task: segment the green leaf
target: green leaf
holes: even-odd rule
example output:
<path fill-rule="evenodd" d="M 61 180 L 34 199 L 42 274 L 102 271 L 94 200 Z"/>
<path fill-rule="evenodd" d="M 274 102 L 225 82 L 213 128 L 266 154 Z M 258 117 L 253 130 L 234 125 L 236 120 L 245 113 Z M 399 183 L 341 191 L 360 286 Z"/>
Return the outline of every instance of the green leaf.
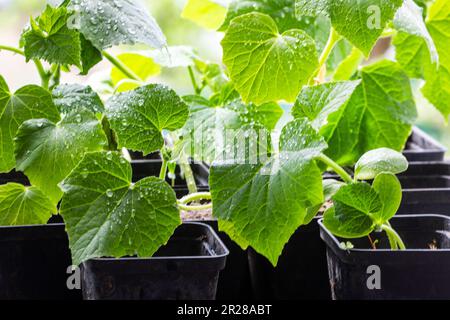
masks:
<path fill-rule="evenodd" d="M 402 196 L 402 188 L 399 180 L 394 174 L 390 173 L 380 173 L 375 179 L 373 183 L 373 188 L 378 194 L 382 203 L 382 210 L 377 214 L 373 216 L 376 224 L 379 225 L 384 224 L 390 220 L 397 212 L 401 204 Z"/>
<path fill-rule="evenodd" d="M 224 62 L 229 71 L 231 79 L 234 83 L 237 91 L 241 94 L 244 102 L 253 102 L 259 105 L 267 102 L 281 100 L 294 101 L 302 86 L 306 84 L 318 67 L 318 59 L 314 41 L 304 32 L 300 30 L 291 30 L 279 35 L 277 26 L 270 16 L 258 13 L 251 13 L 235 18 L 228 29 L 222 42 L 224 53 Z"/>
<path fill-rule="evenodd" d="M 120 45 L 133 45 L 137 43 L 146 44 L 153 48 L 163 48 L 166 44 L 166 39 L 154 18 L 150 16 L 147 10 L 134 0 L 98 0 L 94 1 L 86 0 L 72 0 L 70 6 L 79 15 L 80 31 L 98 50 L 101 50 Z"/>
<path fill-rule="evenodd" d="M 355 169 L 355 178 L 361 180 L 372 180 L 381 173 L 385 173 L 398 174 L 403 172 L 408 169 L 408 162 L 406 158 L 399 152 L 395 151 L 391 149 L 383 148 L 379 148 L 381 149 L 372 150 L 363 155 L 356 164 Z"/>
<path fill-rule="evenodd" d="M 10 183 L 0 186 L 0 226 L 17 226 L 41 224 L 46 224 L 52 215 L 52 214 L 56 212 L 56 208 L 44 194 L 37 187 L 25 187 L 19 184 Z"/>
<path fill-rule="evenodd" d="M 207 29 L 214 30 L 218 29 L 222 24 L 225 19 L 227 12 L 227 8 L 218 1 L 216 0 L 188 0 L 184 8 L 181 16 L 186 19 L 190 20 Z"/>
<path fill-rule="evenodd" d="M 238 131 L 243 125 L 239 114 L 230 109 L 219 106 L 215 106 L 206 99 L 199 96 L 189 96 L 184 98 L 185 102 L 190 106 L 190 116 L 185 125 L 181 131 L 183 147 L 184 153 L 197 160 L 201 160 L 211 164 L 216 158 L 220 154 L 229 146 L 234 146 L 235 136 L 227 137 L 225 133 L 228 132 Z"/>
<path fill-rule="evenodd" d="M 175 92 L 167 87 L 160 85 L 147 85 L 132 91 L 125 92 L 112 97 L 108 102 L 106 107 L 107 115 L 112 127 L 117 135 L 119 147 L 123 147 L 146 154 L 159 150 L 164 144 L 164 140 L 162 134 L 162 129 L 173 131 L 182 128 L 187 120 L 189 113 L 188 107 Z"/>
<path fill-rule="evenodd" d="M 132 169 L 130 164 L 117 153 L 110 152 L 88 153 L 74 171 L 60 184 L 64 194 L 60 210 L 66 224 L 74 266 L 92 258 L 107 257 L 114 257 L 118 258 L 128 256 L 150 257 L 163 245 L 167 242 L 181 222 L 175 193 L 167 183 L 155 177 L 146 178 L 136 183 L 132 183 Z"/>
<path fill-rule="evenodd" d="M 94 47 L 92 43 L 84 37 L 84 35 L 80 33 L 81 55 L 81 75 L 87 75 L 90 69 L 96 65 L 104 59 L 101 53 L 98 49 Z"/>
<path fill-rule="evenodd" d="M 396 15 L 394 20 L 394 24 L 395 28 L 403 33 L 407 33 L 411 35 L 423 38 L 426 44 L 430 54 L 431 62 L 434 63 L 439 63 L 439 56 L 436 47 L 432 38 L 422 17 L 423 9 L 418 6 L 413 0 L 405 0 L 402 6 L 398 11 Z"/>
<path fill-rule="evenodd" d="M 372 219 L 372 215 L 377 214 L 382 210 L 382 203 L 376 191 L 368 183 L 356 183 L 341 187 L 339 191 L 333 196 L 334 207 L 326 212 L 324 216 L 324 225 L 334 234 L 341 237 L 350 238 L 359 238 L 367 235 L 371 233 L 375 224 Z"/>
<path fill-rule="evenodd" d="M 19 127 L 24 121 L 35 118 L 46 118 L 52 121 L 58 121 L 60 117 L 59 113 L 52 100 L 51 94 L 46 90 L 38 86 L 32 85 L 25 86 L 14 93 L 11 93 L 4 79 L 0 75 L 0 172 L 9 172 L 15 167 L 14 146 L 14 138 Z"/>
<path fill-rule="evenodd" d="M 328 124 L 328 120 L 331 115 L 341 109 L 346 104 L 361 81 L 338 82 L 328 83 L 315 86 L 305 86 L 300 93 L 291 112 L 295 118 L 300 118 L 307 117 L 311 122 L 313 127 L 318 131 Z"/>
<path fill-rule="evenodd" d="M 437 66 L 433 66 L 427 71 L 426 78 L 426 83 L 423 89 L 423 92 L 426 98 L 439 110 L 446 120 L 450 112 L 450 52 L 448 49 L 448 45 L 450 41 L 450 2 L 443 0 L 436 0 L 429 10 L 429 15 L 427 21 L 427 26 L 438 50 L 440 60 L 439 69 Z"/>
<path fill-rule="evenodd" d="M 77 84 L 63 84 L 56 87 L 52 92 L 53 98 L 54 103 L 59 110 L 63 114 L 67 114 L 83 110 L 88 110 L 95 114 L 104 112 L 104 107 L 102 102 L 100 98 L 97 93 L 93 91 L 91 87 Z"/>
<path fill-rule="evenodd" d="M 32 185 L 36 186 L 49 197 L 54 204 L 58 203 L 62 195 L 58 185 L 75 167 L 87 152 L 101 151 L 108 143 L 99 120 L 90 112 L 85 110 L 81 110 L 64 116 L 62 120 L 56 124 L 46 119 L 35 119 L 24 122 L 18 131 L 15 141 L 15 148 L 17 163 L 17 170 L 22 171 L 26 174 Z"/>
<path fill-rule="evenodd" d="M 53 8 L 47 4 L 45 11 L 35 20 L 31 17 L 31 27 L 22 35 L 24 43 L 24 50 L 27 61 L 34 59 L 42 59 L 50 63 L 55 63 L 65 65 L 74 65 L 81 68 L 81 47 L 80 36 L 77 30 L 69 29 L 67 22 L 71 14 L 65 7 Z"/>
<path fill-rule="evenodd" d="M 141 79 L 146 82 L 150 77 L 159 75 L 161 71 L 161 67 L 153 61 L 153 59 L 144 55 L 137 53 L 125 53 L 117 56 L 117 58 L 131 70 Z M 128 79 L 128 77 L 124 74 L 117 68 L 113 66 L 111 73 L 111 79 L 115 87 L 120 81 L 124 79 Z"/>
<path fill-rule="evenodd" d="M 303 29 L 304 23 L 295 16 L 295 0 L 233 0 L 230 4 L 225 21 L 219 31 L 226 31 L 234 18 L 250 13 L 255 12 L 266 14 L 272 17 L 281 32 L 293 29 Z"/>
<path fill-rule="evenodd" d="M 398 32 L 398 33 L 393 40 L 396 50 L 396 59 L 410 78 L 424 79 L 427 71 L 430 67 L 431 62 L 429 50 L 427 47 L 426 42 L 420 37 L 408 34 L 404 32 Z M 437 70 L 436 66 L 435 70 Z"/>
<path fill-rule="evenodd" d="M 353 48 L 350 54 L 343 60 L 339 64 L 334 72 L 333 79 L 335 81 L 341 81 L 350 80 L 357 70 L 361 63 L 365 59 L 363 54 L 358 48 Z"/>
<path fill-rule="evenodd" d="M 321 130 L 329 145 L 329 149 L 325 153 L 340 164 L 352 165 L 365 153 L 370 150 L 385 147 L 399 151 L 403 150 L 417 116 L 417 112 L 408 76 L 403 71 L 398 64 L 385 60 L 366 67 L 360 71 L 361 83 L 356 89 L 347 104 L 337 112 L 328 117 L 328 125 Z"/>
<path fill-rule="evenodd" d="M 213 201 L 214 215 L 221 221 L 225 221 L 220 226 L 242 247 L 252 246 L 255 250 L 269 259 L 272 264 L 276 265 L 284 246 L 292 235 L 307 217 L 307 208 L 323 203 L 322 182 L 321 173 L 314 160 L 326 147 L 326 143 L 305 120 L 301 119 L 288 124 L 282 132 L 280 146 L 281 153 L 263 161 L 252 164 L 216 163 L 211 169 L 210 183 Z M 297 139 L 300 135 L 305 139 Z"/>
<path fill-rule="evenodd" d="M 319 1 L 301 0 L 297 0 L 296 7 L 298 15 L 308 15 L 312 16 L 323 15 L 329 16 L 335 30 L 363 52 L 368 57 L 379 37 L 381 36 L 386 25 L 392 21 L 397 10 L 401 7 L 403 0 L 367 0 L 363 1 L 345 0 L 337 1 L 325 0 Z"/>

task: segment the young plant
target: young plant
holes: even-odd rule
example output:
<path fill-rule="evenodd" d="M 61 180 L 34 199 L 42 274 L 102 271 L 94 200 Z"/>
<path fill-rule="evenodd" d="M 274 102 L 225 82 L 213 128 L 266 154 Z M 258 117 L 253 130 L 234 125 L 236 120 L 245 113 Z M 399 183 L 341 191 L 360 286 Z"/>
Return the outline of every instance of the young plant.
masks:
<path fill-rule="evenodd" d="M 410 82 L 413 77 L 427 80 L 422 92 L 446 118 L 449 114 L 447 84 L 449 63 L 446 48 L 449 39 L 445 32 L 450 24 L 450 6 L 446 0 L 419 1 L 420 7 L 412 0 L 330 1 L 311 1 L 295 0 L 275 1 L 259 0 L 245 1 L 231 0 L 226 14 L 221 15 L 217 5 L 202 9 L 202 15 L 192 14 L 197 2 L 189 1 L 184 16 L 192 20 L 199 16 L 219 19 L 216 24 L 209 21 L 209 26 L 221 24 L 223 59 L 231 84 L 245 105 L 253 103 L 256 107 L 281 100 L 294 103 L 291 113 L 295 120 L 285 126 L 279 138 L 279 146 L 272 147 L 268 158 L 255 164 L 247 164 L 219 161 L 212 166 L 210 181 L 214 216 L 218 218 L 221 229 L 244 248 L 251 246 L 275 265 L 285 245 L 298 227 L 311 221 L 324 201 L 323 192 L 322 173 L 328 167 L 340 174 L 346 184 L 333 200 L 335 204 L 326 214 L 326 224 L 333 232 L 349 237 L 359 237 L 380 228 L 388 232 L 393 244 L 402 248 L 401 242 L 390 229 L 388 221 L 394 213 L 398 199 L 385 200 L 387 190 L 394 195 L 400 191 L 393 171 L 377 172 L 373 186 L 358 181 L 369 178 L 355 174 L 355 181 L 342 166 L 352 167 L 366 153 L 384 148 L 402 151 L 418 115 Z M 397 61 L 371 59 L 371 53 L 379 39 L 393 37 Z M 352 230 L 355 226 L 347 225 L 355 213 L 364 228 Z M 389 162 L 389 155 L 382 151 L 381 162 Z M 351 201 L 354 195 L 361 203 L 361 208 Z"/>

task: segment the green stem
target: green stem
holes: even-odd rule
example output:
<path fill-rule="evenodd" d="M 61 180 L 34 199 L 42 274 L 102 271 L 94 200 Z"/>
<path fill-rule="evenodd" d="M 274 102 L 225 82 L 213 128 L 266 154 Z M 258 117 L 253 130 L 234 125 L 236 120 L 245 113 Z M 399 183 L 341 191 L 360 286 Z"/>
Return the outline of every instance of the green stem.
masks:
<path fill-rule="evenodd" d="M 161 180 L 165 180 L 167 172 L 168 164 L 168 163 L 167 159 L 163 156 L 162 157 L 162 165 L 159 177 L 160 177 Z"/>
<path fill-rule="evenodd" d="M 317 70 L 311 79 L 310 83 L 312 83 L 322 68 L 326 63 L 330 55 L 336 44 L 340 41 L 341 37 L 335 30 L 334 28 L 331 28 L 329 37 L 324 49 L 321 54 L 320 58 L 319 59 L 319 66 Z"/>
<path fill-rule="evenodd" d="M 105 51 L 102 51 L 102 55 L 108 60 L 125 75 L 130 79 L 135 80 L 141 82 L 143 81 L 138 75 L 121 61 L 114 56 Z"/>
<path fill-rule="evenodd" d="M 194 72 L 192 67 L 190 66 L 188 66 L 188 69 L 191 80 L 194 90 L 197 95 L 201 93 L 202 89 L 200 89 L 195 78 Z"/>
<path fill-rule="evenodd" d="M 211 202 L 207 204 L 201 205 L 187 205 L 190 203 L 195 202 L 201 200 L 211 200 L 212 197 L 210 192 L 200 192 L 188 195 L 184 197 L 178 201 L 178 206 L 181 210 L 188 211 L 198 211 L 210 209 L 212 208 L 212 204 Z"/>
<path fill-rule="evenodd" d="M 392 241 L 396 243 L 397 245 L 398 246 L 393 246 L 391 242 L 391 248 L 392 250 L 396 250 L 396 247 L 400 248 L 400 250 L 406 250 L 406 247 L 404 243 L 401 238 L 395 230 L 389 226 L 385 224 L 381 225 L 381 230 L 385 231 L 389 238 L 392 238 Z"/>
<path fill-rule="evenodd" d="M 190 194 L 194 194 L 198 191 L 194 175 L 191 167 L 189 163 L 183 159 L 180 164 L 181 169 L 184 173 L 184 175 L 188 188 Z"/>
<path fill-rule="evenodd" d="M 354 182 L 351 176 L 338 164 L 330 158 L 323 154 L 321 154 L 318 158 L 318 160 L 322 161 L 324 163 L 329 167 L 341 177 L 343 181 L 350 184 Z"/>
<path fill-rule="evenodd" d="M 38 72 L 41 79 L 42 87 L 48 89 L 49 85 L 50 76 L 45 70 L 42 64 L 39 60 L 35 59 L 33 61 L 36 67 Z M 4 45 L 0 45 L 0 51 L 3 50 L 12 52 L 20 55 L 25 56 L 25 55 L 24 51 L 14 47 Z"/>

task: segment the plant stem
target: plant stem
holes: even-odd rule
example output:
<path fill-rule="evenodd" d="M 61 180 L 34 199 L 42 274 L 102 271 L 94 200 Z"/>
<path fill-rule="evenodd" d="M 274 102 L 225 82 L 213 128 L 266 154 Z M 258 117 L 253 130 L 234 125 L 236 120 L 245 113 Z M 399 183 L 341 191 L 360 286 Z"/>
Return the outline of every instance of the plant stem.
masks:
<path fill-rule="evenodd" d="M 188 211 L 198 211 L 210 209 L 212 208 L 212 203 L 210 203 L 203 205 L 198 205 L 192 206 L 186 205 L 189 203 L 201 200 L 211 200 L 212 197 L 210 192 L 200 192 L 198 193 L 191 194 L 189 195 L 184 197 L 178 201 L 178 206 L 181 210 Z"/>
<path fill-rule="evenodd" d="M 393 250 L 397 250 L 397 248 L 396 247 L 400 248 L 400 250 L 406 250 L 406 247 L 404 243 L 401 238 L 395 230 L 386 224 L 382 224 L 384 225 L 381 225 L 381 229 L 386 232 L 386 233 L 390 239 L 389 241 L 392 242 L 391 241 L 395 242 L 397 245 L 398 246 L 393 245 L 391 242 L 391 248 Z"/>
<path fill-rule="evenodd" d="M 48 89 L 49 85 L 50 76 L 45 70 L 42 64 L 39 60 L 35 59 L 33 61 L 36 67 L 38 72 L 41 79 L 42 87 Z M 4 45 L 0 45 L 0 51 L 3 50 L 12 52 L 20 55 L 25 56 L 25 55 L 24 51 L 14 47 Z"/>
<path fill-rule="evenodd" d="M 333 171 L 339 175 L 342 179 L 345 182 L 350 184 L 354 182 L 352 178 L 343 168 L 330 158 L 323 154 L 321 154 L 318 158 L 318 160 L 322 161 L 324 163 L 329 167 L 333 169 Z"/>
<path fill-rule="evenodd" d="M 319 74 L 322 68 L 326 63 L 331 53 L 335 46 L 341 38 L 341 36 L 336 32 L 334 28 L 331 28 L 329 37 L 324 49 L 319 59 L 319 66 L 317 70 L 311 79 L 310 83 L 311 85 L 314 81 L 315 77 Z"/>
<path fill-rule="evenodd" d="M 195 78 L 195 76 L 193 70 L 191 66 L 188 66 L 188 70 L 191 80 L 194 90 L 197 95 L 201 93 L 202 89 L 200 89 Z"/>
<path fill-rule="evenodd" d="M 188 188 L 190 194 L 194 194 L 198 191 L 194 175 L 191 167 L 189 163 L 183 159 L 180 164 L 181 169 L 184 173 L 184 175 Z"/>
<path fill-rule="evenodd" d="M 161 180 L 165 180 L 167 172 L 168 164 L 168 163 L 167 159 L 163 156 L 162 157 L 162 165 L 159 177 Z"/>
<path fill-rule="evenodd" d="M 116 67 L 125 75 L 130 79 L 135 80 L 141 82 L 143 81 L 138 75 L 121 61 L 114 56 L 105 51 L 102 51 L 102 55 L 108 60 Z"/>

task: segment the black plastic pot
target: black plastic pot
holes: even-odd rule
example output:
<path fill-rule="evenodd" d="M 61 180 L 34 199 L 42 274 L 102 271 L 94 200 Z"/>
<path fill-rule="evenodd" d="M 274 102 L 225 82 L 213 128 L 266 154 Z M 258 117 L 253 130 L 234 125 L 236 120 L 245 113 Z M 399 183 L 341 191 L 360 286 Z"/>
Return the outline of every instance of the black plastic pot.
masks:
<path fill-rule="evenodd" d="M 221 240 L 229 250 L 229 254 L 227 258 L 227 263 L 225 267 L 221 272 L 219 277 L 216 300 L 248 300 L 252 299 L 252 291 L 250 279 L 247 251 L 243 249 L 230 239 L 226 233 L 219 231 L 218 223 L 217 220 L 194 220 L 186 222 L 203 223 L 209 225 L 218 235 Z M 188 194 L 188 190 L 185 188 L 176 188 L 177 197 L 180 198 Z M 209 192 L 209 187 L 199 187 L 199 192 Z"/>
<path fill-rule="evenodd" d="M 404 189 L 402 203 L 400 208 L 397 214 L 428 214 L 432 213 L 450 216 L 450 163 L 446 162 L 426 162 L 422 163 L 411 163 L 407 172 L 403 174 L 399 177 Z"/>
<path fill-rule="evenodd" d="M 377 250 L 370 249 L 369 241 L 365 238 L 351 241 L 357 249 L 345 250 L 341 249 L 339 245 L 342 240 L 335 237 L 328 231 L 320 220 L 321 236 L 327 246 L 327 259 L 333 299 L 340 300 L 397 300 L 410 299 L 433 300 L 450 299 L 450 218 L 438 215 L 412 215 L 394 217 L 391 222 L 404 241 L 408 249 L 404 251 L 395 251 L 389 250 L 388 240 L 385 233 L 374 233 L 372 237 L 378 240 Z M 380 288 L 373 287 L 375 278 L 369 277 L 377 277 L 380 281 Z M 439 249 L 429 249 L 434 245 Z"/>
<path fill-rule="evenodd" d="M 90 300 L 211 300 L 215 299 L 219 273 L 225 266 L 228 251 L 211 227 L 204 224 L 194 223 L 185 223 L 178 228 L 167 245 L 160 249 L 153 258 L 125 258 L 117 259 L 105 258 L 89 260 L 83 264 L 82 273 L 82 289 L 84 298 Z"/>
<path fill-rule="evenodd" d="M 146 177 L 153 176 L 159 176 L 162 164 L 162 160 L 132 160 L 133 176 L 133 181 L 138 181 Z M 191 166 L 196 182 L 198 186 L 208 186 L 209 173 L 209 169 L 205 165 L 198 163 L 192 163 Z M 186 184 L 185 180 L 181 176 L 180 169 L 178 166 L 176 170 L 175 188 L 186 188 Z M 171 184 L 173 182 L 167 178 L 167 182 Z"/>
<path fill-rule="evenodd" d="M 64 224 L 42 225 L 14 227 L 0 227 L 0 300 L 26 300 L 30 299 L 49 300 L 81 300 L 81 290 L 68 290 L 66 283 L 68 277 L 67 270 L 71 264 L 71 256 Z"/>
<path fill-rule="evenodd" d="M 250 272 L 254 297 L 258 300 L 330 300 L 331 296 L 328 278 L 327 264 L 325 252 L 325 244 L 321 241 L 319 233 L 319 226 L 316 219 L 308 225 L 300 227 L 291 238 L 286 245 L 280 258 L 277 267 L 273 267 L 268 260 L 251 249 L 248 252 Z"/>
<path fill-rule="evenodd" d="M 445 147 L 420 129 L 415 127 L 409 139 L 403 152 L 409 162 L 437 161 L 441 161 L 444 160 L 444 157 L 447 150 Z"/>

